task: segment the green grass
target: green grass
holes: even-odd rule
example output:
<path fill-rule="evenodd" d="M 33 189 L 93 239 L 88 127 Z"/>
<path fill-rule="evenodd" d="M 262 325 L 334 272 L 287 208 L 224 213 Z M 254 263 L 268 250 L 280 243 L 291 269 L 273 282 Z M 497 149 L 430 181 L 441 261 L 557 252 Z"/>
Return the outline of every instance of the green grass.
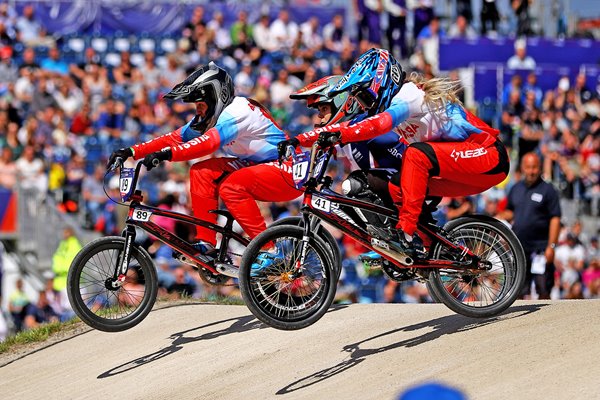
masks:
<path fill-rule="evenodd" d="M 37 328 L 20 332 L 15 335 L 7 337 L 5 340 L 0 342 L 0 354 L 5 353 L 17 347 L 33 343 L 37 343 L 45 341 L 53 334 L 74 329 L 75 325 L 80 322 L 80 318 L 76 318 L 63 323 L 57 322 L 44 324 Z M 243 299 L 234 296 L 228 297 L 215 295 L 199 298 L 201 299 L 194 299 L 190 297 L 186 297 L 179 300 L 184 303 L 207 302 L 222 305 L 244 305 Z M 168 303 L 167 301 L 163 301 L 159 298 L 156 305 L 160 307 L 161 303 Z"/>
<path fill-rule="evenodd" d="M 64 331 L 73 327 L 80 320 L 77 318 L 63 323 L 57 322 L 40 325 L 40 327 L 25 331 L 20 332 L 13 336 L 10 336 L 0 343 L 0 354 L 2 354 L 14 347 L 23 345 L 45 341 L 54 333 Z"/>

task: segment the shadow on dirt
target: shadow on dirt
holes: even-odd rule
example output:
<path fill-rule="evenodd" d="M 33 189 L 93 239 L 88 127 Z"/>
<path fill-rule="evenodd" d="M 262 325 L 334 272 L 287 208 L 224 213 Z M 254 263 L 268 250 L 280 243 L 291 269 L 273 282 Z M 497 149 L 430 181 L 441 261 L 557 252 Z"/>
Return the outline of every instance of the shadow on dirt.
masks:
<path fill-rule="evenodd" d="M 456 333 L 463 332 L 506 320 L 521 317 L 538 311 L 549 304 L 533 304 L 533 305 L 514 306 L 499 316 L 483 319 L 475 319 L 457 315 L 447 316 L 385 332 L 363 340 L 344 346 L 342 351 L 350 353 L 349 358 L 331 367 L 316 372 L 291 383 L 275 393 L 279 395 L 293 392 L 316 384 L 350 369 L 364 361 L 367 357 L 402 347 L 414 347 L 437 339 L 444 335 L 450 335 Z M 381 347 L 367 348 L 364 344 L 373 340 L 400 332 L 407 332 L 416 331 L 427 328 L 427 333 Z"/>
<path fill-rule="evenodd" d="M 143 356 L 111 369 L 99 375 L 99 379 L 110 377 L 123 373 L 147 364 L 175 353 L 183 348 L 184 344 L 195 342 L 202 340 L 210 340 L 228 334 L 245 332 L 254 329 L 261 329 L 269 327 L 258 320 L 251 315 L 241 317 L 232 318 L 214 322 L 184 331 L 172 334 L 170 337 L 173 341 L 170 346 L 166 347 L 148 355 Z M 228 322 L 232 322 L 229 326 L 197 336 L 185 336 L 191 332 L 223 324 Z M 342 310 L 348 306 L 343 305 L 335 305 L 327 312 L 332 312 Z M 186 305 L 177 305 L 162 308 L 178 307 Z"/>

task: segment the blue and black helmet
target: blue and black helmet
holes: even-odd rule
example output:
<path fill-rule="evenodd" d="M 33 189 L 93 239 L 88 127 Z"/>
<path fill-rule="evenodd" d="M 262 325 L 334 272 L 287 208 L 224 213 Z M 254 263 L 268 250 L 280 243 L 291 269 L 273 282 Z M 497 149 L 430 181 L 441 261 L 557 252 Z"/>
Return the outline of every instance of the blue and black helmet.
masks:
<path fill-rule="evenodd" d="M 328 93 L 329 98 L 343 92 L 349 91 L 363 107 L 367 110 L 369 115 L 375 115 L 387 109 L 391 103 L 392 99 L 399 91 L 404 81 L 406 75 L 398 62 L 387 50 L 372 48 L 360 56 L 350 69 Z"/>

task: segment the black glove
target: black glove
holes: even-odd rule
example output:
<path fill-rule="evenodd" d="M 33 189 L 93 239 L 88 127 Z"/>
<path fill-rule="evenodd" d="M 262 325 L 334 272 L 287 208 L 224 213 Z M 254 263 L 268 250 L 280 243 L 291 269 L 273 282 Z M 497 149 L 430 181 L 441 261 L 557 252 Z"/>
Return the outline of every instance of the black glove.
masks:
<path fill-rule="evenodd" d="M 296 138 L 292 138 L 279 142 L 277 146 L 277 147 L 279 159 L 283 159 L 286 155 L 288 146 L 291 146 L 295 148 L 299 145 L 299 140 Z"/>
<path fill-rule="evenodd" d="M 117 160 L 117 158 L 120 158 L 122 162 L 126 161 L 128 158 L 133 156 L 133 150 L 129 147 L 125 148 L 122 148 L 114 151 L 110 156 L 107 165 L 107 169 L 113 169 Z"/>
<path fill-rule="evenodd" d="M 321 147 L 326 147 L 331 146 L 339 142 L 340 142 L 341 136 L 341 132 L 337 131 L 332 131 L 334 132 L 324 132 L 320 133 L 318 138 L 317 140 L 317 144 Z"/>
<path fill-rule="evenodd" d="M 155 167 L 157 167 L 161 162 L 166 161 L 170 161 L 172 157 L 172 152 L 170 148 L 166 148 L 160 151 L 152 153 L 146 156 L 142 162 L 146 167 L 148 171 Z"/>

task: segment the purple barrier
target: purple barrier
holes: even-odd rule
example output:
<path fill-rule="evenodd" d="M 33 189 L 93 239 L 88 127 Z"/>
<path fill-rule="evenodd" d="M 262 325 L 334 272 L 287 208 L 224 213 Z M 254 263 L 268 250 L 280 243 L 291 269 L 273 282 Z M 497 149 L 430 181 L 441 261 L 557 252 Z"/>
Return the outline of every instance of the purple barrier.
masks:
<path fill-rule="evenodd" d="M 77 2 L 70 0 L 55 0 L 51 2 L 40 2 L 35 5 L 35 16 L 50 33 L 67 34 L 75 32 L 79 34 L 89 34 L 93 33 L 110 34 L 120 31 L 130 34 L 148 33 L 152 34 L 179 33 L 190 18 L 196 5 L 185 2 L 160 1 L 140 2 L 133 4 L 95 1 Z M 345 15 L 345 9 L 341 7 L 335 7 L 325 2 L 311 1 L 307 3 L 291 5 L 287 8 L 290 12 L 290 18 L 298 23 L 304 22 L 311 16 L 317 16 L 323 26 L 331 21 L 334 15 L 340 13 Z M 209 2 L 203 5 L 205 12 L 205 21 L 209 21 L 214 11 L 222 11 L 224 18 L 224 22 L 227 27 L 236 20 L 239 11 L 244 10 L 248 12 L 250 21 L 257 21 L 263 8 L 247 2 Z M 272 6 L 268 8 L 271 19 L 275 19 L 281 7 Z M 26 3 L 16 3 L 16 8 L 19 14 Z"/>
<path fill-rule="evenodd" d="M 440 39 L 439 57 L 441 70 L 449 70 L 462 67 L 467 67 L 474 62 L 495 62 L 505 64 L 514 53 L 514 39 L 501 39 L 493 40 L 486 38 L 480 38 L 475 40 L 453 39 Z M 587 39 L 573 40 L 553 40 L 532 38 L 527 40 L 527 53 L 535 59 L 537 64 L 557 64 L 574 68 L 584 64 L 597 64 L 600 60 L 600 42 Z"/>

